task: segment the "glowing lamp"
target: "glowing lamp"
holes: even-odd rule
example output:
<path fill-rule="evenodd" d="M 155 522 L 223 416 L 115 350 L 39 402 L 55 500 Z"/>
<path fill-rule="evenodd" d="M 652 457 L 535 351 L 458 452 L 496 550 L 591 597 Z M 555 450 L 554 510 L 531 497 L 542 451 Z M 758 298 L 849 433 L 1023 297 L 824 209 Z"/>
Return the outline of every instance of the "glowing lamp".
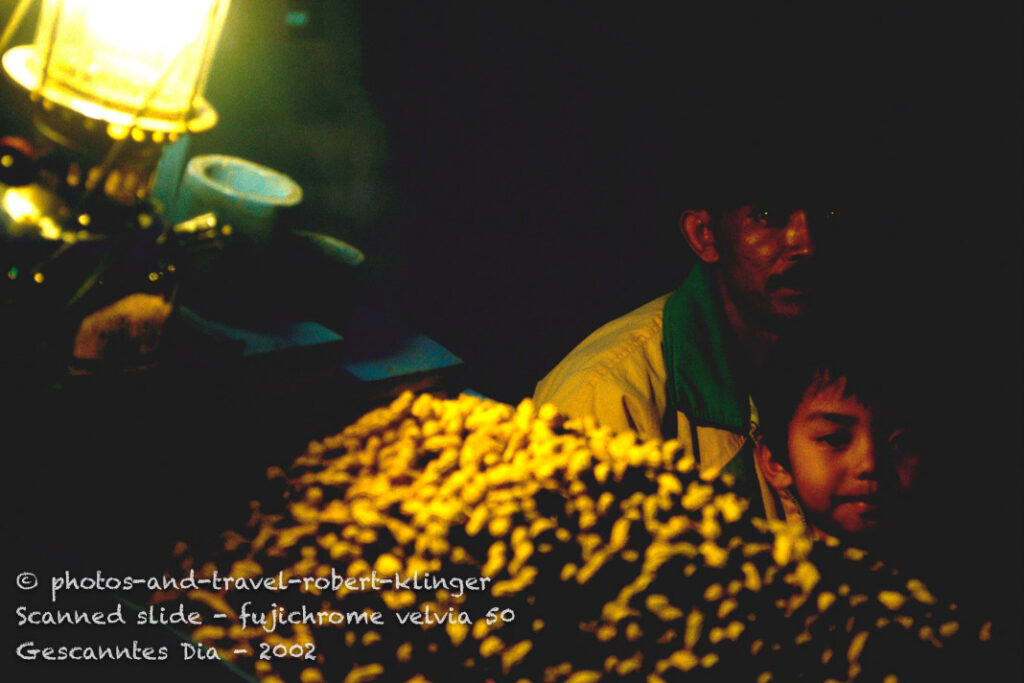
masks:
<path fill-rule="evenodd" d="M 41 98 L 118 128 L 137 128 L 160 134 L 195 132 L 210 128 L 216 121 L 215 110 L 202 98 L 208 73 L 230 0 L 42 0 L 34 44 L 13 48 L 3 55 L 3 67 L 16 82 Z"/>

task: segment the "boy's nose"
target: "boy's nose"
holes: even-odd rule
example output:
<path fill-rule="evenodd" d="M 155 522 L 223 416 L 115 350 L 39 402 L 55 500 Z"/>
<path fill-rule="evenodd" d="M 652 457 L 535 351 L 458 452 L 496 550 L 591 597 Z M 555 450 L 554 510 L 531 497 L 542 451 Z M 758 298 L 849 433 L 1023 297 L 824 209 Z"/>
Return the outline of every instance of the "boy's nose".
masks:
<path fill-rule="evenodd" d="M 855 477 L 860 478 L 874 478 L 877 467 L 877 458 L 876 447 L 873 439 L 864 439 L 854 453 L 854 459 L 853 468 Z"/>

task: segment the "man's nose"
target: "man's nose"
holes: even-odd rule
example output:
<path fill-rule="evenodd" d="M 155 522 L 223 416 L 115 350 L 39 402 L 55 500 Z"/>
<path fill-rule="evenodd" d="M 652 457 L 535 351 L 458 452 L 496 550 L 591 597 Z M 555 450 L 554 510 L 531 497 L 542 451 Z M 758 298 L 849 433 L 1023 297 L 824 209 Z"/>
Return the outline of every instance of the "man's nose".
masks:
<path fill-rule="evenodd" d="M 792 255 L 807 257 L 815 254 L 815 245 L 812 237 L 810 224 L 805 210 L 798 210 L 792 214 L 785 230 L 784 236 L 786 247 Z"/>

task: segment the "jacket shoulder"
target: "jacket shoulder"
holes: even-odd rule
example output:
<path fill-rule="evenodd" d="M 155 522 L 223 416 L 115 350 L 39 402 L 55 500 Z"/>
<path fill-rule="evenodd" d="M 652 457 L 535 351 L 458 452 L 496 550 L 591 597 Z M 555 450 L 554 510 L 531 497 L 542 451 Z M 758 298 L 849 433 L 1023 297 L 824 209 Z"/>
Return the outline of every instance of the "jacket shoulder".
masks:
<path fill-rule="evenodd" d="M 573 417 L 592 415 L 599 422 L 615 429 L 633 429 L 645 437 L 660 435 L 660 419 L 664 413 L 665 369 L 662 349 L 662 314 L 668 295 L 664 295 L 630 312 L 603 325 L 585 338 L 546 376 L 538 383 L 534 396 L 537 404 L 552 403 L 561 411 Z"/>

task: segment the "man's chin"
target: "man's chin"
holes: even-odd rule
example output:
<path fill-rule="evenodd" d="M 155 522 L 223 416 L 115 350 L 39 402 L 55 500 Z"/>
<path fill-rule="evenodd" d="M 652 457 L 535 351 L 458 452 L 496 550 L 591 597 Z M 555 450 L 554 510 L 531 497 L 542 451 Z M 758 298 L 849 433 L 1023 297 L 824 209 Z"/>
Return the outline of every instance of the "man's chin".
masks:
<path fill-rule="evenodd" d="M 765 326 L 781 332 L 803 321 L 809 317 L 811 308 L 806 301 L 773 301 L 769 309 L 769 314 L 763 317 Z"/>
<path fill-rule="evenodd" d="M 800 322 L 809 317 L 813 307 L 809 296 L 802 293 L 783 293 L 777 290 L 759 298 L 745 301 L 742 309 L 748 320 L 769 330 L 781 333 L 794 324 Z"/>
<path fill-rule="evenodd" d="M 771 293 L 769 300 L 773 315 L 781 321 L 796 320 L 806 316 L 809 312 L 811 307 L 810 296 L 806 291 L 783 288 Z"/>

